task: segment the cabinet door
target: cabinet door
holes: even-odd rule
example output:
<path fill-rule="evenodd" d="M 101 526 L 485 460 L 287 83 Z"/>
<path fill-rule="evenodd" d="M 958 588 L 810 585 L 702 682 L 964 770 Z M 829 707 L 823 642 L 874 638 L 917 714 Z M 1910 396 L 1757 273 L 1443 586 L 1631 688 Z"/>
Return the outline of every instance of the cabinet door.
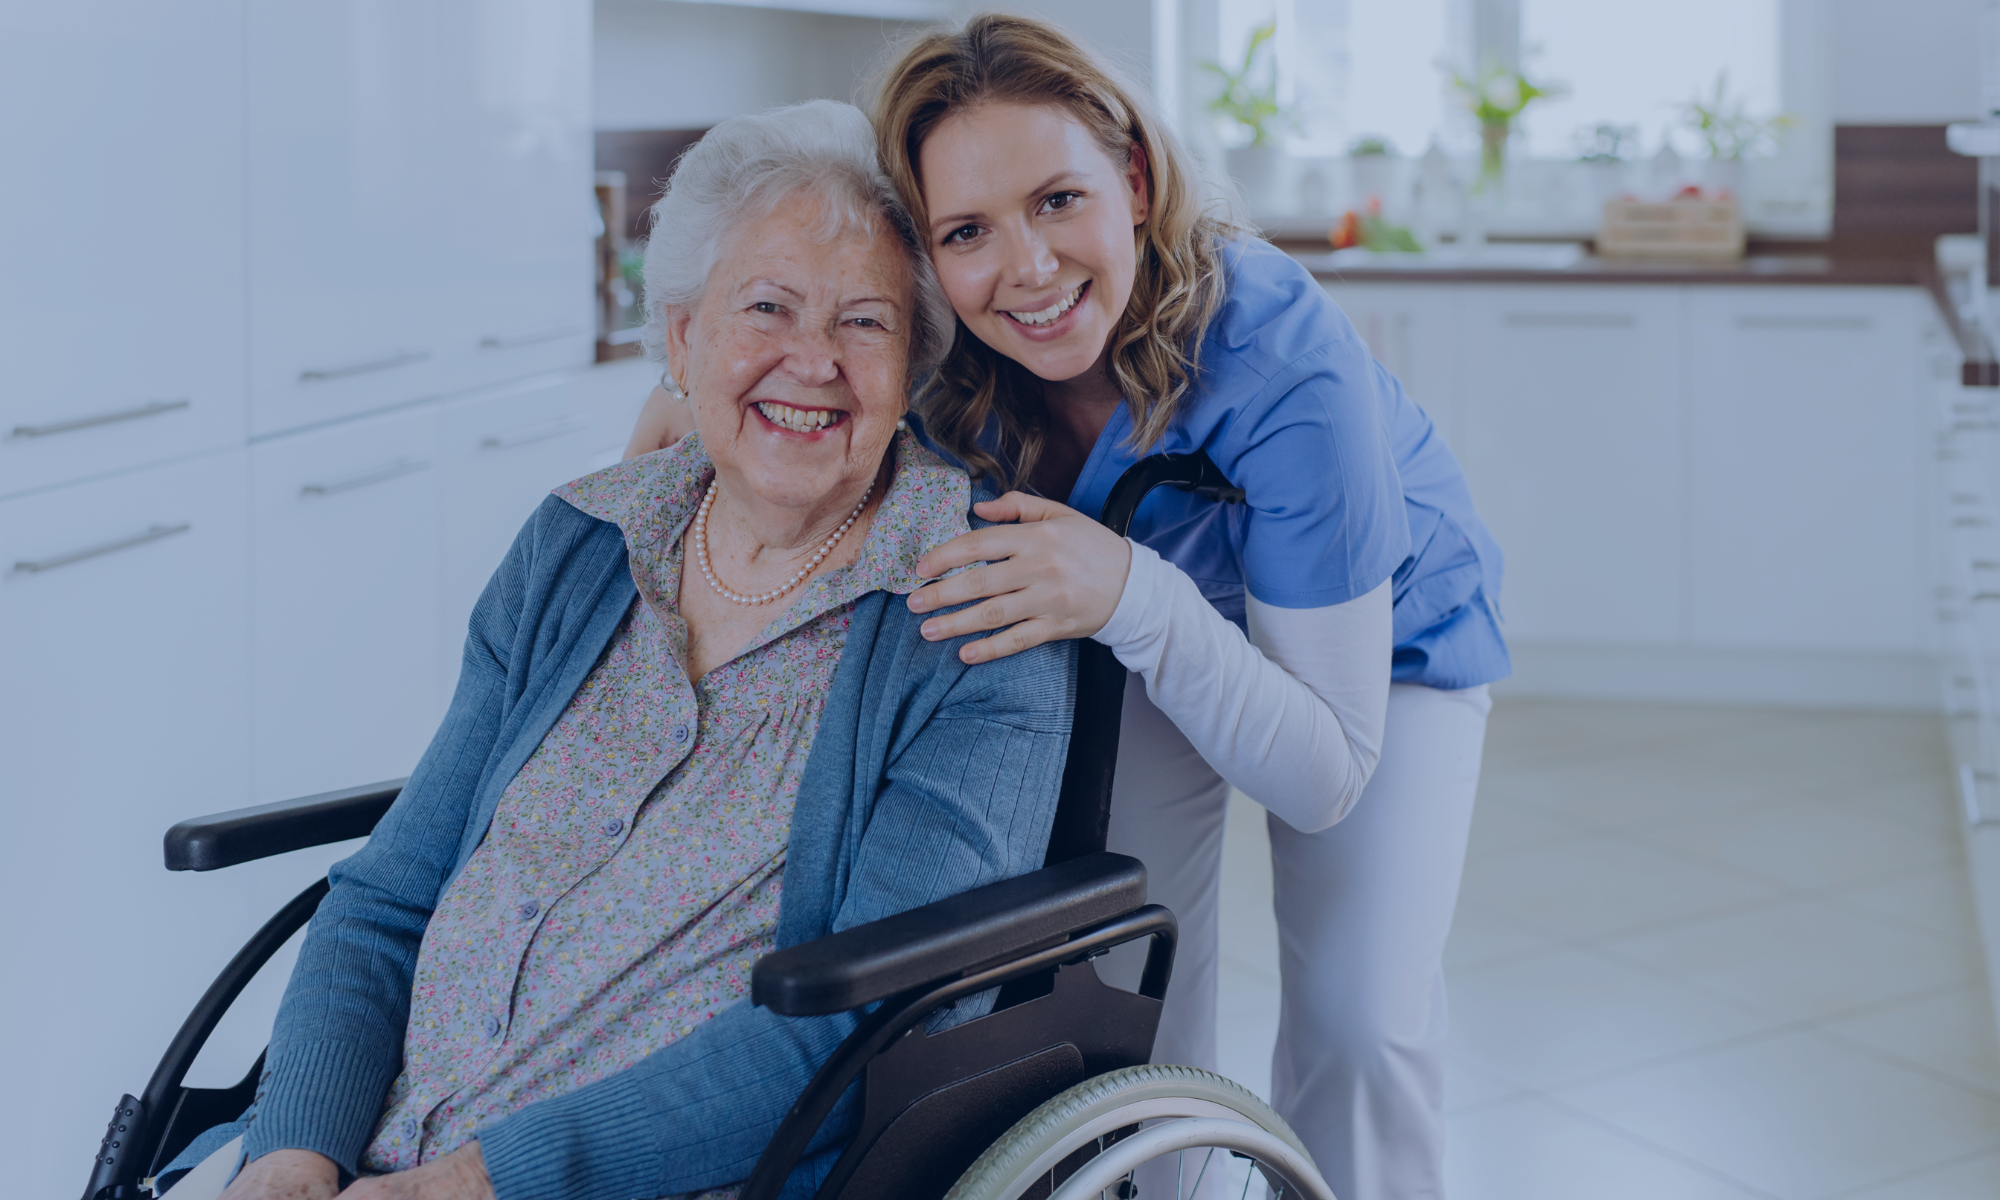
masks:
<path fill-rule="evenodd" d="M 463 641 L 474 604 L 528 518 L 554 488 L 586 473 L 595 442 L 590 417 L 576 402 L 576 380 L 570 377 L 467 398 L 447 406 L 444 419 L 441 644 L 455 649 Z M 444 662 L 444 685 L 447 690 L 456 683 L 460 657 L 452 652 Z"/>
<path fill-rule="evenodd" d="M 576 0 L 537 5 L 513 0 L 448 0 L 411 6 L 387 0 L 335 0 L 321 5 L 253 5 L 249 22 L 249 202 L 253 424 L 262 435 L 590 360 L 593 345 L 588 104 L 589 8 Z"/>
<path fill-rule="evenodd" d="M 388 0 L 331 0 L 309 5 L 252 4 L 248 21 L 248 207 L 252 420 L 259 435 L 295 428 L 438 393 L 446 387 L 452 282 L 441 237 L 449 198 L 450 78 L 432 68 L 459 35 L 447 22 L 451 4 L 403 4 Z"/>
<path fill-rule="evenodd" d="M 1326 289 L 1356 327 L 1376 358 L 1400 380 L 1409 396 L 1429 414 L 1449 445 L 1457 446 L 1460 417 L 1458 369 L 1459 365 L 1458 289 L 1434 284 L 1333 283 L 1326 284 Z"/>
<path fill-rule="evenodd" d="M 1511 636 L 1550 641 L 1653 644 L 1677 642 L 1683 635 L 1685 505 L 1683 459 L 1681 296 L 1675 288 L 1549 285 L 1465 288 L 1460 299 L 1464 335 L 1462 457 L 1470 485 L 1508 560 L 1502 602 Z"/>
<path fill-rule="evenodd" d="M 0 5 L 0 163 L 0 377 L 0 497 L 241 442 L 244 425 L 242 0 L 189 0 L 169 5 L 128 0 Z"/>
<path fill-rule="evenodd" d="M 17 1032 L 7 1051 L 10 1086 L 0 1100 L 0 1145 L 6 1148 L 9 1196 L 73 1195 L 112 1105 L 123 1091 L 137 1092 L 183 1017 L 230 952 L 290 893 L 282 888 L 260 917 L 241 920 L 241 884 L 206 887 L 162 869 L 161 836 L 176 821 L 249 802 L 246 460 L 240 448 L 0 503 L 0 749 L 8 857 L 0 876 L 0 902 L 13 917 L 0 925 L 0 961 L 10 985 L 0 989 L 0 1025 Z"/>
<path fill-rule="evenodd" d="M 424 407 L 270 441 L 253 447 L 254 793 L 262 802 L 407 775 L 441 719 L 439 612 L 440 411 Z"/>
<path fill-rule="evenodd" d="M 1922 537 L 1924 426 L 1916 291 L 1875 288 L 1699 288 L 1690 291 L 1691 633 L 1706 644 L 1912 652 L 1922 650 L 1928 570 Z"/>
<path fill-rule="evenodd" d="M 449 262 L 439 283 L 450 325 L 453 387 L 483 385 L 592 363 L 595 350 L 593 148 L 590 117 L 591 7 L 587 0 L 452 0 L 457 36 L 437 48 L 438 69 L 449 79 L 446 114 L 455 131 L 436 148 L 447 156 L 453 192 L 439 211 Z"/>

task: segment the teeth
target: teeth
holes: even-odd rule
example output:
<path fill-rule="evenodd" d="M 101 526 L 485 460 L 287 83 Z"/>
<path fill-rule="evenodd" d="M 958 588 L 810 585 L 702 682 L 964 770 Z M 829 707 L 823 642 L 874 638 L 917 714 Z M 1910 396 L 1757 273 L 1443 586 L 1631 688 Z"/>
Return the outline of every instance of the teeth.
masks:
<path fill-rule="evenodd" d="M 1023 324 L 1031 326 L 1041 326 L 1049 324 L 1058 319 L 1073 307 L 1083 290 L 1084 284 L 1080 284 L 1056 303 L 1040 311 L 1027 313 L 1010 311 L 1008 315 Z"/>
<path fill-rule="evenodd" d="M 796 432 L 814 432 L 832 425 L 841 417 L 840 410 L 805 409 L 765 402 L 759 402 L 754 405 L 760 413 L 773 423 Z"/>

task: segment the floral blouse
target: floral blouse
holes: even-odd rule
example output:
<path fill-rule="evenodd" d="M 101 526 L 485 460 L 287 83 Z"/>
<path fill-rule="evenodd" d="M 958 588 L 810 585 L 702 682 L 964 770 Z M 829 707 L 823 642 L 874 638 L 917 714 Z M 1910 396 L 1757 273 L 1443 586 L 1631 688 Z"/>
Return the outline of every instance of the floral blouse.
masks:
<path fill-rule="evenodd" d="M 855 563 L 809 581 L 737 657 L 691 682 L 686 667 L 687 628 L 677 611 L 685 530 L 714 472 L 697 436 L 558 488 L 557 496 L 623 530 L 639 595 L 604 655 L 504 794 L 485 839 L 447 889 L 426 928 L 415 973 L 403 1065 L 362 1165 L 369 1172 L 403 1171 L 456 1149 L 501 1116 L 624 1070 L 748 995 L 752 964 L 773 946 L 793 802 L 857 599 L 877 589 L 906 594 L 921 584 L 916 559 L 968 528 L 969 483 L 906 433 L 893 446 L 898 466 Z"/>

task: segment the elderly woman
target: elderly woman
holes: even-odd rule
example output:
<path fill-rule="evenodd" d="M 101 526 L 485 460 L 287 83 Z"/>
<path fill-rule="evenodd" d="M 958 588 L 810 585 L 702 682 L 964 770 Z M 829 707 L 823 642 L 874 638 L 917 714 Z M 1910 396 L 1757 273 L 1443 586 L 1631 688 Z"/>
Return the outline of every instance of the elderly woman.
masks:
<path fill-rule="evenodd" d="M 747 1003 L 751 965 L 762 954 L 1039 867 L 1059 790 L 1072 704 L 1068 642 L 969 672 L 952 642 L 926 643 L 901 597 L 919 587 L 918 557 L 969 528 L 970 482 L 899 430 L 910 376 L 941 354 L 950 325 L 927 260 L 875 159 L 869 123 L 851 106 L 820 102 L 722 123 L 687 155 L 659 204 L 647 259 L 648 343 L 696 409 L 697 436 L 559 488 L 530 521 L 478 604 L 451 711 L 406 788 L 363 849 L 336 867 L 279 1012 L 257 1101 L 245 1124 L 209 1132 L 202 1146 L 241 1134 L 168 1194 L 194 1200 L 198 1174 L 237 1172 L 226 1200 L 333 1197 L 384 1198 L 654 1197 L 714 1192 L 746 1177 L 787 1108 L 857 1018 L 781 1018 Z M 809 1190 L 829 1167 L 848 1126 L 835 1120 L 791 1184 Z"/>

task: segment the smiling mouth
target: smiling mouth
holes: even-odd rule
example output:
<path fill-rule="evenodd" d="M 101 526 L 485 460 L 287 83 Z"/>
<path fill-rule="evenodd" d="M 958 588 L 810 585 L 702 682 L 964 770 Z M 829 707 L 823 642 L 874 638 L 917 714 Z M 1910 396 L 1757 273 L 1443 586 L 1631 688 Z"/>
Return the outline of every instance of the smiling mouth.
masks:
<path fill-rule="evenodd" d="M 1021 312 L 1002 310 L 1005 315 L 1018 323 L 1031 328 L 1048 326 L 1058 320 L 1076 305 L 1090 286 L 1087 279 L 1055 303 L 1041 310 L 1033 312 Z"/>
<path fill-rule="evenodd" d="M 801 408 L 769 402 L 755 402 L 753 406 L 767 420 L 781 428 L 800 433 L 811 433 L 820 431 L 840 423 L 848 414 L 841 410 Z"/>

